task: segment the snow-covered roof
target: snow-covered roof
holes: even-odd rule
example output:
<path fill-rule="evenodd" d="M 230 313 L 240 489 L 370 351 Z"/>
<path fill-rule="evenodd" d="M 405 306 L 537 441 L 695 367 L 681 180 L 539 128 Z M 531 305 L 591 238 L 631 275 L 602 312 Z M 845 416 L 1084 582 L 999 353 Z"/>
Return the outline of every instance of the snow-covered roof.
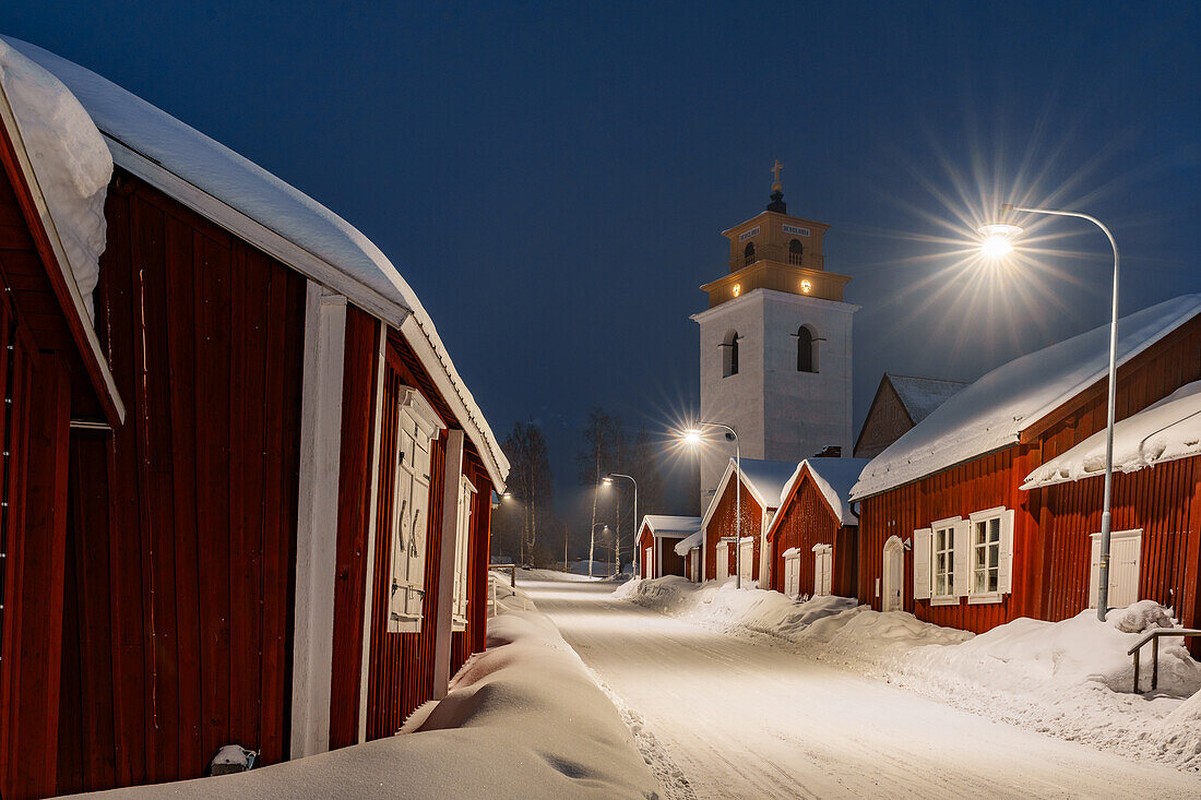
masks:
<path fill-rule="evenodd" d="M 675 552 L 681 556 L 687 556 L 690 550 L 703 546 L 704 531 L 701 529 L 690 535 L 676 544 L 674 547 Z"/>
<path fill-rule="evenodd" d="M 821 492 L 827 503 L 844 526 L 858 526 L 858 518 L 850 509 L 850 491 L 864 468 L 871 460 L 864 458 L 811 458 L 803 461 L 798 465 L 781 491 L 778 505 L 782 506 L 795 488 L 807 466 L 813 478 L 814 484 Z M 773 522 L 779 521 L 783 517 L 777 516 Z"/>
<path fill-rule="evenodd" d="M 493 481 L 502 486 L 509 465 L 483 415 L 456 370 L 429 317 L 414 292 L 390 261 L 368 238 L 332 211 L 247 159 L 99 75 L 32 44 L 8 37 L 0 37 L 61 80 L 71 91 L 106 138 L 115 163 L 310 278 L 342 294 L 359 307 L 404 332 L 483 457 Z"/>
<path fill-rule="evenodd" d="M 98 280 L 99 259 L 106 246 L 105 200 L 114 165 L 102 136 L 76 98 L 56 77 L 7 44 L 0 40 L 0 125 L 4 126 L 14 156 L 52 252 L 49 277 L 84 362 L 111 423 L 120 424 L 126 413 L 94 328 L 92 294 Z"/>
<path fill-rule="evenodd" d="M 741 470 L 743 481 L 757 503 L 765 509 L 778 507 L 781 490 L 792 475 L 797 466 L 796 462 L 753 459 L 742 457 L 741 462 Z M 731 457 L 725 471 L 717 484 L 717 488 L 702 519 L 702 528 L 707 526 L 735 471 L 736 459 Z"/>
<path fill-rule="evenodd" d="M 1115 423 L 1113 466 L 1115 472 L 1134 472 L 1164 462 L 1201 455 L 1201 381 L 1185 385 L 1172 394 L 1138 413 Z M 1106 435 L 1104 428 L 1059 456 L 1043 464 L 1028 475 L 1021 489 L 1032 489 L 1104 474 Z"/>
<path fill-rule="evenodd" d="M 693 516 L 657 515 L 644 515 L 642 524 L 649 528 L 654 537 L 659 538 L 664 536 L 675 537 L 685 537 L 694 533 L 700 529 L 701 518 Z"/>
<path fill-rule="evenodd" d="M 912 376 L 905 376 L 885 373 L 914 424 L 920 422 L 952 396 L 969 384 L 964 382 L 944 380 Z"/>
<path fill-rule="evenodd" d="M 1020 433 L 1107 375 L 1109 325 L 1105 325 L 1014 360 L 991 371 L 949 399 L 870 462 L 851 491 L 854 501 L 910 482 L 1019 441 Z M 1118 364 L 1125 363 L 1201 312 L 1201 295 L 1188 295 L 1169 300 L 1121 319 L 1119 325 Z"/>

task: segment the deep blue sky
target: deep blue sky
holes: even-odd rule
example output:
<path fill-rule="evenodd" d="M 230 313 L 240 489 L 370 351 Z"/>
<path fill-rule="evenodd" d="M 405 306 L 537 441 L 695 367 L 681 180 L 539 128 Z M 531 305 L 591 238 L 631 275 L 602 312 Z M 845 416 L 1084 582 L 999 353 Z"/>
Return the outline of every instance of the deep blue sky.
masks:
<path fill-rule="evenodd" d="M 341 214 L 388 252 L 429 309 L 460 371 L 501 438 L 516 419 L 535 418 L 553 438 L 558 482 L 575 483 L 570 457 L 587 409 L 598 404 L 658 431 L 697 401 L 697 333 L 688 316 L 704 307 L 699 285 L 724 274 L 727 251 L 720 231 L 760 211 L 768 198 L 771 160 L 780 158 L 790 212 L 827 223 L 826 268 L 853 276 L 846 299 L 862 306 L 854 325 L 856 431 L 883 371 L 970 380 L 1006 359 L 1106 321 L 1109 253 L 1102 235 L 1082 223 L 1053 222 L 1031 232 L 1046 253 L 1018 269 L 990 273 L 948 254 L 971 229 L 959 217 L 979 218 L 999 200 L 1054 204 L 1092 212 L 1111 225 L 1124 254 L 1123 312 L 1201 288 L 1196 236 L 1201 210 L 1201 17 L 1191 4 L 1020 3 L 702 4 L 315 4 L 298 2 L 126 3 L 4 0 L 0 28 L 95 70 L 249 157 Z"/>

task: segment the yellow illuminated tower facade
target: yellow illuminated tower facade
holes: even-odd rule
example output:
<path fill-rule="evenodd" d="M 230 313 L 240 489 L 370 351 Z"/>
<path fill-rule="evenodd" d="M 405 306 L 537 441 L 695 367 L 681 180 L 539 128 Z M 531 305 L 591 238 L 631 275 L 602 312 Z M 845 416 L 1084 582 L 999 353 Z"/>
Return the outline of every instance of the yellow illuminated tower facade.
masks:
<path fill-rule="evenodd" d="M 738 431 L 743 457 L 795 462 L 821 452 L 851 454 L 852 318 L 858 307 L 844 302 L 844 289 L 850 277 L 825 270 L 823 243 L 828 224 L 788 214 L 780 179 L 779 161 L 773 167 L 772 193 L 765 211 L 723 232 L 729 243 L 728 273 L 700 287 L 708 296 L 708 309 L 692 316 L 700 332 L 700 395 L 702 419 L 727 423 Z M 734 451 L 732 446 L 709 448 L 701 463 L 701 510 L 707 506 L 726 463 Z"/>

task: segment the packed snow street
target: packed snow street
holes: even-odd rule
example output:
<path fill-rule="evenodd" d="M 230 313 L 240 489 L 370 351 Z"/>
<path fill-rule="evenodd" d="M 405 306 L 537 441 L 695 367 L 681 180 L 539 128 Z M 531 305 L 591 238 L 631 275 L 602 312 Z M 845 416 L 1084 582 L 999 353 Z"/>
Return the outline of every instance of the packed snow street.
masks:
<path fill-rule="evenodd" d="M 637 605 L 614 594 L 614 583 L 528 581 L 518 582 L 541 612 L 548 614 L 624 713 L 667 798 L 874 797 L 1111 797 L 1115 796 L 1196 797 L 1201 790 L 1199 776 L 994 721 L 840 664 L 819 662 L 779 638 L 744 631 L 741 635 Z"/>

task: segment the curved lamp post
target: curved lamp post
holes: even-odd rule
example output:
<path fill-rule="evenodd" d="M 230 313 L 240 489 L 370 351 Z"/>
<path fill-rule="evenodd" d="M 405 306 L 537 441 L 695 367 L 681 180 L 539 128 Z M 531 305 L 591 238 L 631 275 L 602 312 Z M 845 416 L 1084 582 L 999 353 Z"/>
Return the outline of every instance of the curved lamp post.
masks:
<path fill-rule="evenodd" d="M 1119 251 L 1115 240 L 1109 229 L 1095 217 L 1077 212 L 1036 208 L 1016 207 L 1010 204 L 1003 204 L 1000 209 L 1002 214 L 1017 212 L 1083 219 L 1097 226 L 1106 235 L 1113 252 L 1112 310 L 1110 327 L 1105 466 L 1098 583 L 1098 619 L 1105 622 L 1108 600 L 1111 533 L 1111 503 L 1116 386 L 1116 361 L 1119 277 Z M 1001 258 L 1012 249 L 1011 241 L 1021 234 L 1022 228 L 1011 224 L 991 224 L 981 226 L 977 231 L 986 237 L 982 243 L 982 250 L 988 257 Z"/>
<path fill-rule="evenodd" d="M 605 485 L 612 485 L 615 478 L 622 478 L 630 481 L 634 486 L 633 507 L 633 524 L 631 554 L 632 564 L 636 573 L 639 561 L 639 556 L 637 544 L 637 537 L 639 528 L 638 505 L 638 487 L 637 482 L 631 475 L 615 472 L 610 472 L 602 480 Z M 616 524 L 620 526 L 620 519 Z M 621 532 L 618 528 L 617 535 Z"/>
<path fill-rule="evenodd" d="M 696 421 L 693 428 L 683 430 L 682 441 L 692 446 L 698 446 L 703 440 L 703 428 L 717 428 L 725 431 L 728 438 L 732 438 L 735 443 L 736 451 L 735 459 L 736 465 L 736 493 L 735 516 L 736 527 L 735 532 L 736 545 L 735 556 L 736 578 L 736 588 L 741 588 L 741 480 L 740 444 L 737 432 L 734 428 L 723 423 L 711 421 Z"/>

